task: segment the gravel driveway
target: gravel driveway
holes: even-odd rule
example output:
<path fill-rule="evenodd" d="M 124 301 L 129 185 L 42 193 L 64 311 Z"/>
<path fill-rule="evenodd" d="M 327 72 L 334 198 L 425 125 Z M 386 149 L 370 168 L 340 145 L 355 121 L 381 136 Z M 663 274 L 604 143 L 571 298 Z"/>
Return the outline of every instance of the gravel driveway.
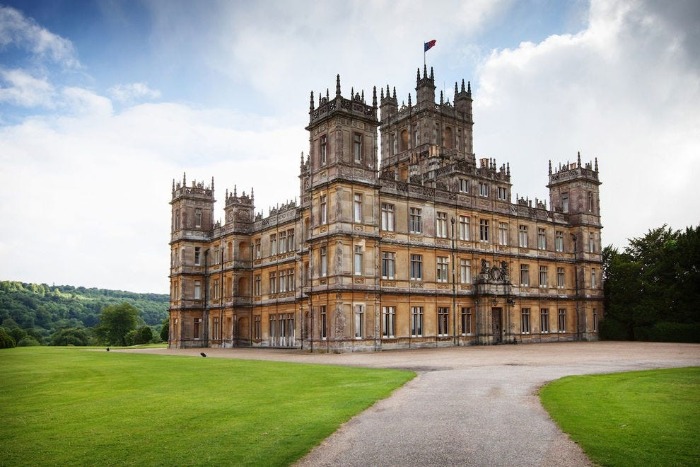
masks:
<path fill-rule="evenodd" d="M 601 373 L 684 366 L 700 366 L 700 345 L 691 344 L 592 342 L 588 343 L 560 343 L 451 348 L 342 354 L 310 354 L 297 351 L 258 349 L 206 349 L 207 356 L 347 365 L 382 368 L 402 368 L 415 370 L 419 375 L 392 395 L 352 419 L 300 461 L 297 466 L 401 466 L 456 465 L 583 466 L 591 464 L 579 447 L 557 428 L 539 403 L 536 391 L 543 383 L 568 375 Z M 186 354 L 198 355 L 201 349 L 181 350 L 147 349 L 151 353 Z"/>

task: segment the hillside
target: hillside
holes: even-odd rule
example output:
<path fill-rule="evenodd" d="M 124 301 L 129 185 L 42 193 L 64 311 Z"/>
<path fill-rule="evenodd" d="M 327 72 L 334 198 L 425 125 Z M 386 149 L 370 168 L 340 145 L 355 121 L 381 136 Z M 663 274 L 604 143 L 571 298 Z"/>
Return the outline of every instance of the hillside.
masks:
<path fill-rule="evenodd" d="M 26 330 L 34 330 L 37 335 L 48 336 L 58 329 L 66 327 L 93 327 L 98 324 L 100 313 L 104 306 L 127 302 L 138 309 L 140 318 L 149 326 L 160 326 L 167 313 L 169 296 L 162 294 L 140 293 L 102 289 L 67 286 L 51 286 L 44 284 L 32 284 L 10 281 L 0 281 L 0 325 L 6 328 L 19 327 Z"/>

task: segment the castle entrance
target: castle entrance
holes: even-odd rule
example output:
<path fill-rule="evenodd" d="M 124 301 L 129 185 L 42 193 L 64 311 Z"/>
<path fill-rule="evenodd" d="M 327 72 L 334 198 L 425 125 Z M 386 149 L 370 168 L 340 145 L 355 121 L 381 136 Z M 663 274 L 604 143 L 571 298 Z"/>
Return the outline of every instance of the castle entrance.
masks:
<path fill-rule="evenodd" d="M 502 341 L 502 308 L 498 307 L 493 307 L 491 311 L 492 317 L 492 344 L 500 344 Z"/>

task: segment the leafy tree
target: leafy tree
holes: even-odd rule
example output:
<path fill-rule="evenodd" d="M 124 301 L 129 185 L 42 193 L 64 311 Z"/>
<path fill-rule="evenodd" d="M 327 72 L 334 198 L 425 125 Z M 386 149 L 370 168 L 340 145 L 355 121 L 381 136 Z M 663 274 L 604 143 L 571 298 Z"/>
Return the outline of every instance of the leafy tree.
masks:
<path fill-rule="evenodd" d="M 77 346 L 87 346 L 89 343 L 90 337 L 86 329 L 82 328 L 65 328 L 57 331 L 51 336 L 50 345 L 55 346 L 66 346 L 70 345 Z"/>
<path fill-rule="evenodd" d="M 0 348 L 11 348 L 15 347 L 16 343 L 13 337 L 8 333 L 4 327 L 0 327 Z"/>
<path fill-rule="evenodd" d="M 160 333 L 160 337 L 163 342 L 168 342 L 169 338 L 169 318 L 165 318 L 162 323 L 162 325 Z"/>
<path fill-rule="evenodd" d="M 134 337 L 134 344 L 137 345 L 143 344 L 147 344 L 151 342 L 153 338 L 153 334 L 152 329 L 148 326 L 142 326 L 136 330 L 136 333 Z"/>
<path fill-rule="evenodd" d="M 100 323 L 96 330 L 99 337 L 106 343 L 112 345 L 127 345 L 126 337 L 128 333 L 136 328 L 137 324 L 138 310 L 131 304 L 125 302 L 118 305 L 110 305 L 103 308 L 100 317 Z"/>
<path fill-rule="evenodd" d="M 27 335 L 19 341 L 17 343 L 17 347 L 37 346 L 41 345 L 39 341 L 37 341 L 34 337 Z"/>

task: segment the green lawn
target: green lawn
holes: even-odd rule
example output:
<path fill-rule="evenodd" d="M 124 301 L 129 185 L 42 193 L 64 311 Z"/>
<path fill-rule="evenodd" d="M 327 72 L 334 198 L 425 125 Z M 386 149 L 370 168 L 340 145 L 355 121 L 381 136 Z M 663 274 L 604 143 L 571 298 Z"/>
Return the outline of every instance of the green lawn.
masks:
<path fill-rule="evenodd" d="M 2 418 L 0 425 L 0 465 L 270 465 L 287 465 L 299 458 L 353 416 L 389 394 L 414 376 L 412 372 L 226 359 L 120 353 L 94 349 L 50 347 L 30 347 L 0 350 L 0 411 Z"/>
<path fill-rule="evenodd" d="M 594 463 L 605 466 L 638 466 L 643 465 L 666 466 L 700 466 L 700 367 L 656 370 L 614 374 L 568 377 L 552 382 L 541 389 L 540 397 L 544 406 L 559 426 L 579 444 Z"/>

